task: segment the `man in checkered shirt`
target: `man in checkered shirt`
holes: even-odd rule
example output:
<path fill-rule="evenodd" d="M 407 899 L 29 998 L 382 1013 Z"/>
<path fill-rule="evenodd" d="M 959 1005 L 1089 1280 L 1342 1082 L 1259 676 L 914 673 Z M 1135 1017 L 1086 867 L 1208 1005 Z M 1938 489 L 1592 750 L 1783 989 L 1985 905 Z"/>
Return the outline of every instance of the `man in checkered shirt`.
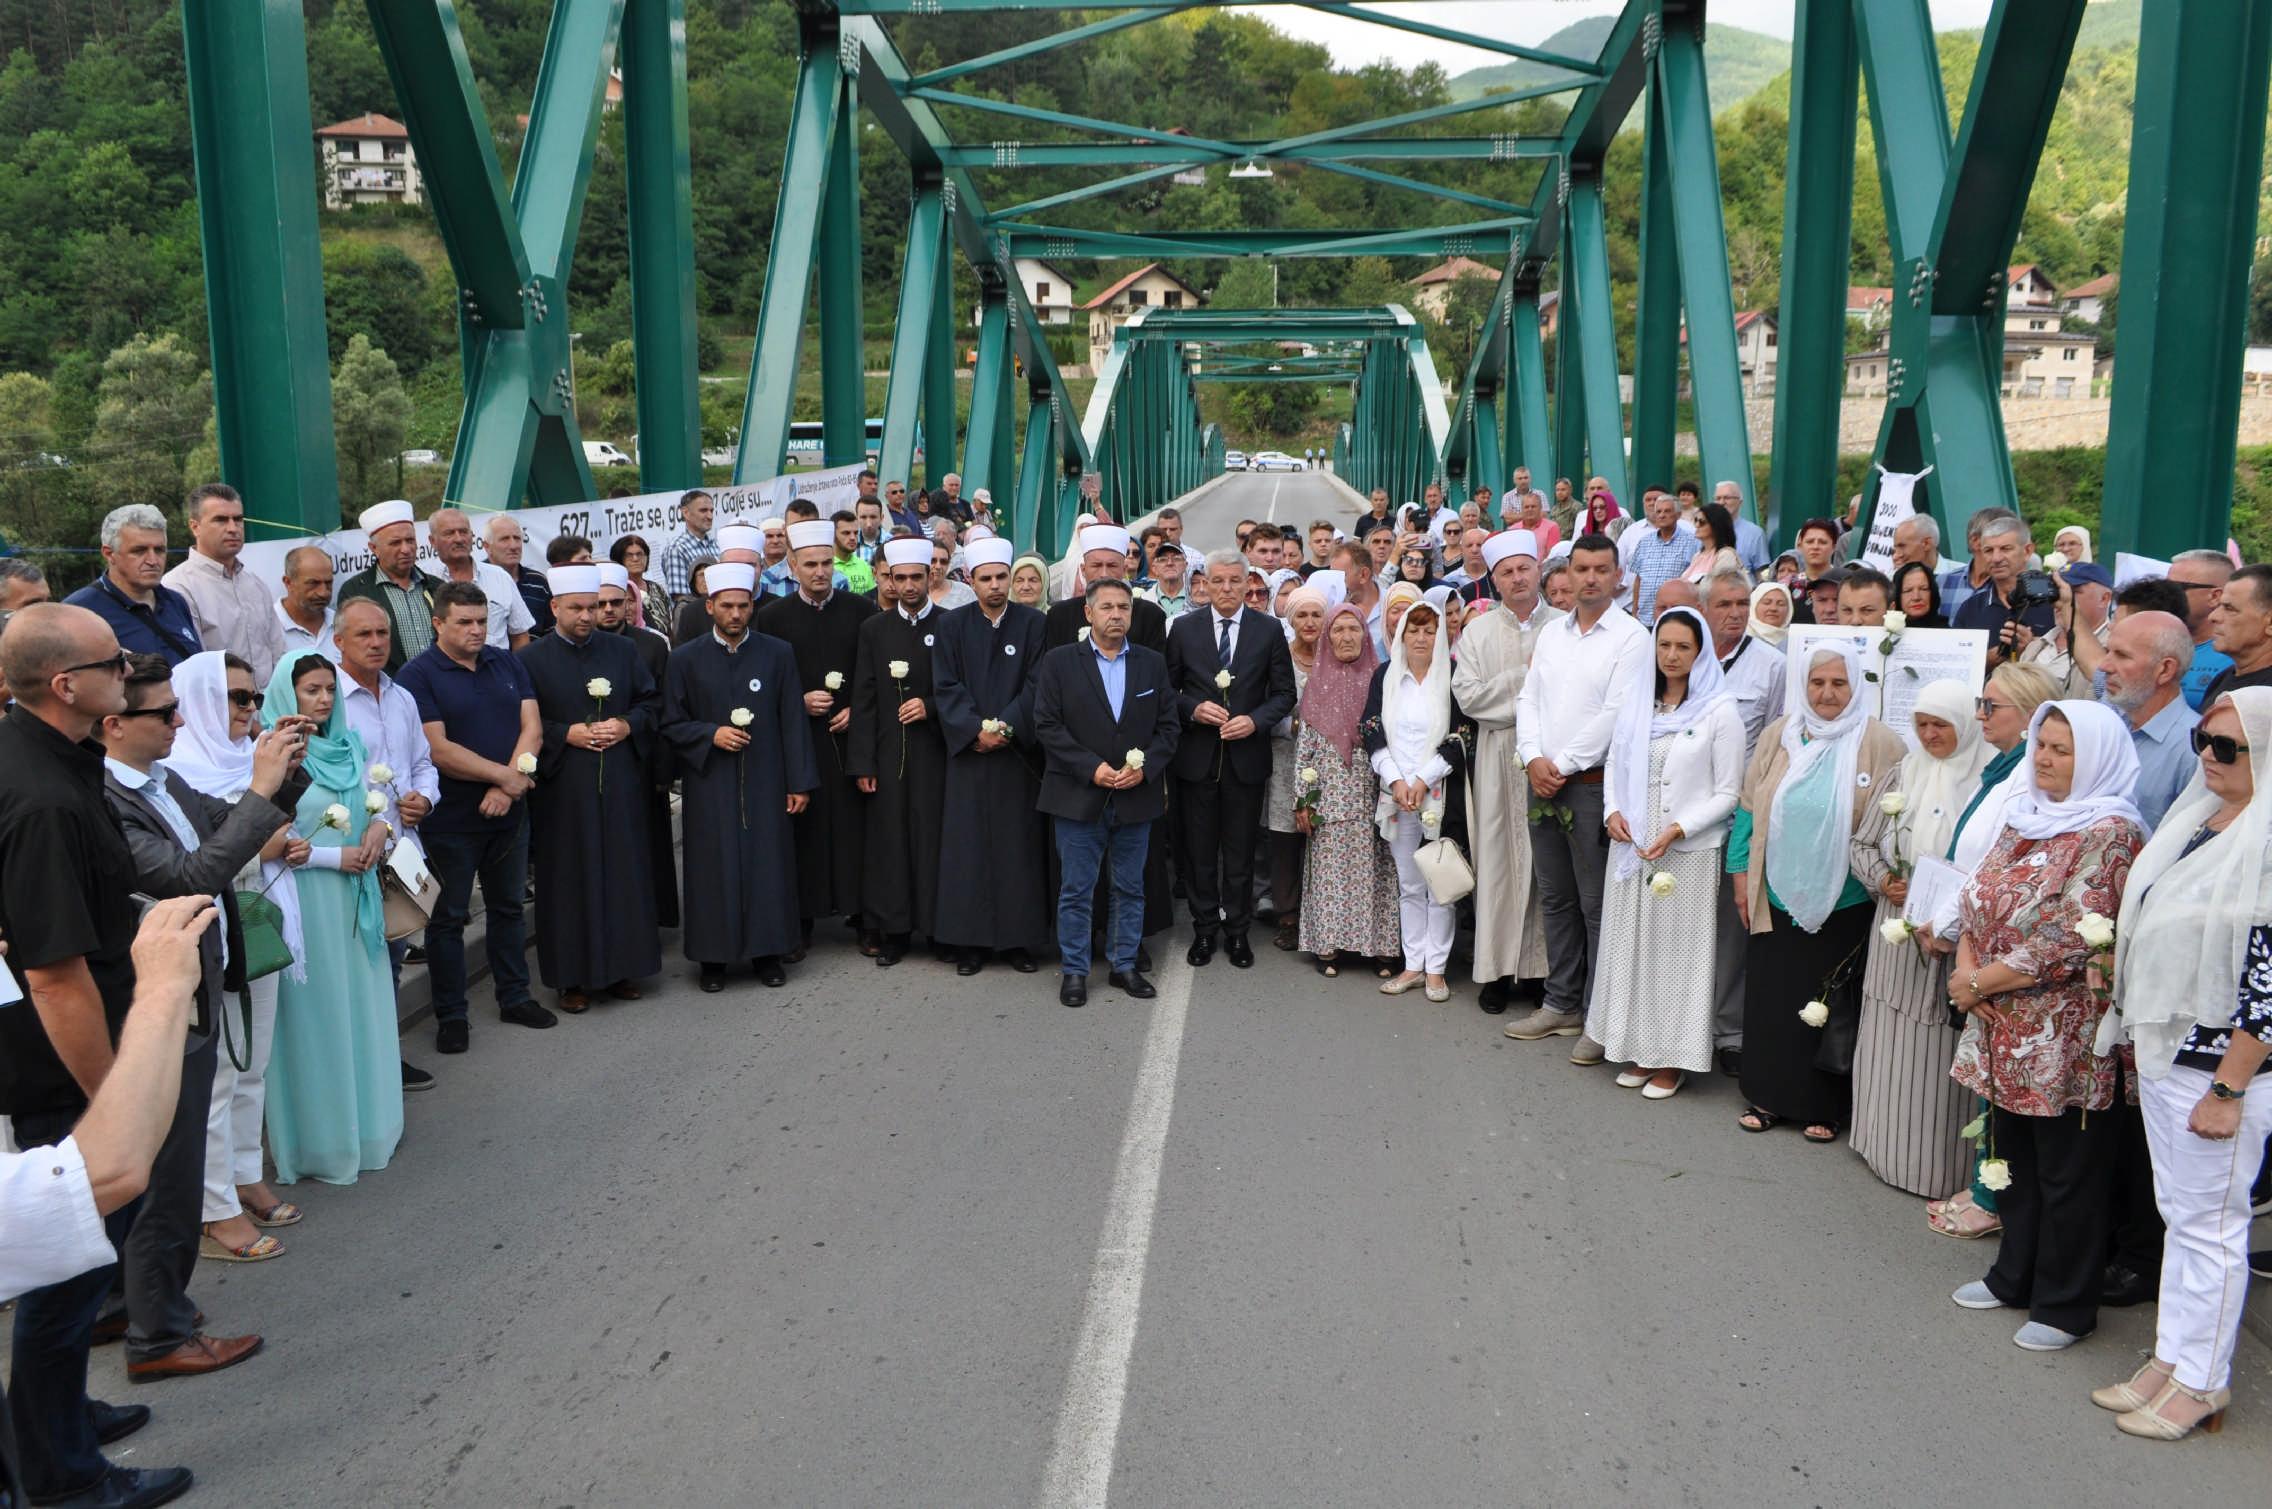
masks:
<path fill-rule="evenodd" d="M 675 602 L 690 595 L 690 577 L 693 567 L 702 559 L 718 554 L 711 536 L 714 507 L 711 495 L 697 488 L 684 493 L 678 506 L 684 528 L 664 549 L 659 559 L 659 567 L 665 588 Z"/>

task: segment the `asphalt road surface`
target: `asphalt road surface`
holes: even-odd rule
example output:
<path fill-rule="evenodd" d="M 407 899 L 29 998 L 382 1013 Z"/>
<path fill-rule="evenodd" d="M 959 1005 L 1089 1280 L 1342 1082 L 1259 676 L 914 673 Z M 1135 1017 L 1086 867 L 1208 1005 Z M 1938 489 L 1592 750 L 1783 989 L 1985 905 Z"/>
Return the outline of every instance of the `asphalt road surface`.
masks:
<path fill-rule="evenodd" d="M 1183 966 L 1181 937 L 1155 938 L 1161 998 L 1140 1004 L 1102 987 L 1081 1012 L 1056 1006 L 1053 974 L 957 976 L 923 954 L 880 971 L 830 925 L 787 989 L 700 994 L 680 966 L 637 1003 L 605 1003 L 547 1033 L 502 1026 L 479 989 L 469 1056 L 438 1059 L 422 1026 L 405 1043 L 441 1084 L 413 1100 L 395 1165 L 350 1189 L 295 1188 L 309 1215 L 271 1264 L 200 1267 L 193 1290 L 215 1333 L 265 1332 L 266 1352 L 224 1375 L 129 1389 L 116 1347 L 97 1354 L 95 1392 L 158 1410 L 119 1460 L 195 1467 L 201 1503 L 232 1505 L 760 1506 L 2063 1505 L 2261 1503 L 2272 1450 L 2272 1354 L 2244 1334 L 2227 1430 L 2174 1447 L 2122 1438 L 2086 1394 L 2129 1373 L 2152 1343 L 2151 1310 L 2109 1312 L 2086 1345 L 2047 1357 L 2011 1345 L 2019 1315 L 1960 1311 L 1947 1298 L 1993 1251 L 1929 1234 L 1918 1201 L 1882 1187 L 1847 1149 L 1738 1131 L 1735 1087 L 1715 1075 L 1658 1104 L 1566 1062 L 1569 1040 L 1513 1044 L 1465 986 L 1446 1004 L 1380 996 L 1363 974 L 1329 981 L 1264 943 L 1253 971 Z M 1191 519 L 1199 542 L 1276 492 L 1281 520 L 1325 508 L 1322 479 L 1272 476 L 1218 489 Z"/>
<path fill-rule="evenodd" d="M 1323 471 L 1234 474 L 1196 494 L 1196 501 L 1182 506 L 1185 522 L 1185 544 L 1197 549 L 1210 550 L 1234 546 L 1237 521 L 1247 518 L 1293 528 L 1305 536 L 1308 524 L 1323 517 L 1346 529 L 1363 509 L 1351 493 Z"/>

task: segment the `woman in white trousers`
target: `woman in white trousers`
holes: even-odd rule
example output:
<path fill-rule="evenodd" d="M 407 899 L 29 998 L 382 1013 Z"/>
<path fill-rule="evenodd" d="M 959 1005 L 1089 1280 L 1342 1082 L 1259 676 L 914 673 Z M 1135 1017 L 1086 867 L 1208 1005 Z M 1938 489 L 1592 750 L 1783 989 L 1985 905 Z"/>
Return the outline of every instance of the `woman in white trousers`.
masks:
<path fill-rule="evenodd" d="M 1377 827 L 1390 847 L 1397 868 L 1404 971 L 1381 985 L 1382 994 L 1398 995 L 1424 984 L 1430 1001 L 1449 999 L 1446 975 L 1456 927 L 1455 908 L 1436 901 L 1416 857 L 1420 847 L 1443 835 L 1448 784 L 1461 758 L 1450 688 L 1450 648 L 1443 639 L 1441 611 L 1426 601 L 1412 604 L 1397 627 L 1388 662 L 1377 671 L 1367 700 L 1363 743 L 1382 789 L 1376 810 Z"/>

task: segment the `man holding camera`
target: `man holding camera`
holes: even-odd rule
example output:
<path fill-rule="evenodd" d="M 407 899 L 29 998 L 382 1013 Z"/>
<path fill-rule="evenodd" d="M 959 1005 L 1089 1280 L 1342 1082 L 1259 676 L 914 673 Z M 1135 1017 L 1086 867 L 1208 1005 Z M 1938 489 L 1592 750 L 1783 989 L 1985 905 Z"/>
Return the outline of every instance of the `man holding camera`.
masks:
<path fill-rule="evenodd" d="M 1987 578 L 1984 587 L 1965 599 L 1952 618 L 1952 628 L 1987 630 L 1991 667 L 2017 659 L 2031 640 L 2054 629 L 2057 590 L 2048 573 L 2025 571 L 2030 544 L 2027 529 L 2018 516 L 2002 511 L 1979 527 L 1977 559 Z"/>

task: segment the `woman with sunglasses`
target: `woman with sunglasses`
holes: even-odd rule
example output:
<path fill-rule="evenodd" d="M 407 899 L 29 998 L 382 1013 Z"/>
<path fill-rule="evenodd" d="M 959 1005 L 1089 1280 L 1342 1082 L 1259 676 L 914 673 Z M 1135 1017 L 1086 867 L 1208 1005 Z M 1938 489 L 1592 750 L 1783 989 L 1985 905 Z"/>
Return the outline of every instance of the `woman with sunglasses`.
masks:
<path fill-rule="evenodd" d="M 303 1218 L 299 1206 L 280 1200 L 265 1182 L 261 1141 L 267 1093 L 266 1079 L 275 1031 L 281 974 L 271 973 L 247 984 L 251 1023 L 241 1050 L 218 1056 L 206 1128 L 203 1255 L 225 1261 L 261 1261 L 285 1250 L 265 1229 L 293 1225 Z M 234 655 L 211 650 L 188 658 L 172 672 L 171 687 L 183 719 L 165 766 L 197 792 L 234 803 L 252 786 L 255 730 L 264 700 L 250 664 Z M 294 869 L 309 862 L 312 847 L 287 824 L 276 833 L 234 882 L 234 890 L 260 894 L 280 912 L 279 930 L 292 960 L 286 971 L 305 981 L 305 950 Z"/>
<path fill-rule="evenodd" d="M 2038 707 L 2056 698 L 2057 686 L 2039 667 L 2011 662 L 1992 671 L 1975 706 L 1982 737 L 1996 753 L 1980 771 L 1978 791 L 1960 814 L 1946 857 L 1955 867 L 1968 873 L 1983 859 L 2000 831 L 2004 807 L 2017 788 L 2011 779 L 2025 754 L 2026 731 Z M 1970 1186 L 1948 1199 L 1927 1202 L 1928 1225 L 1939 1234 L 1959 1239 L 1979 1239 L 2000 1231 L 1995 1192 L 1979 1181 L 1977 1167 L 1980 1156 L 1977 1143 L 1973 1154 L 1974 1172 Z M 1957 932 L 1956 899 L 1952 894 L 1918 937 L 1920 945 L 1936 955 L 1953 958 Z"/>
<path fill-rule="evenodd" d="M 280 1182 L 292 1183 L 305 1176 L 336 1184 L 354 1183 L 360 1173 L 386 1167 L 403 1131 L 403 1107 L 397 1022 L 378 877 L 389 837 L 385 823 L 367 813 L 369 770 L 363 742 L 349 727 L 337 694 L 337 672 L 322 656 L 300 656 L 279 664 L 267 689 L 261 716 L 271 727 L 295 714 L 313 725 L 304 767 L 312 779 L 297 808 L 294 833 L 311 846 L 308 862 L 294 874 L 302 920 L 305 979 L 283 977 L 269 1080 L 267 1131 Z"/>
<path fill-rule="evenodd" d="M 1996 1259 L 1983 1278 L 1958 1287 L 1951 1299 L 1966 1309 L 2025 1308 L 2029 1317 L 2012 1338 L 2025 1351 L 2057 1351 L 2073 1345 L 2095 1329 L 2110 1229 L 2113 1120 L 2100 1113 L 2112 1106 L 2117 1066 L 2093 1046 L 2102 1007 L 2086 976 L 2097 951 L 2084 938 L 2086 918 L 2119 914 L 2131 865 L 2144 842 L 2143 823 L 2130 795 L 2140 768 L 2126 721 L 2103 704 L 2060 700 L 2037 708 L 1997 838 L 1961 888 L 1958 942 L 1949 980 L 1949 1001 L 1968 1018 L 1950 1075 L 1990 1104 L 1983 1168 L 1996 1167 L 2003 1235 Z"/>
<path fill-rule="evenodd" d="M 2152 1160 L 2157 1204 L 2166 1225 L 2155 1346 L 2150 1360 L 2127 1382 L 2093 1392 L 2093 1403 L 2120 1412 L 2116 1427 L 2134 1436 L 2168 1441 L 2221 1426 L 2248 1283 L 2250 1192 L 2272 1131 L 2272 1082 L 2258 1083 L 2272 1044 L 2272 712 L 2272 688 L 2243 688 L 2218 698 L 2193 736 L 2200 769 L 2132 866 L 2117 929 L 2113 1008 L 2102 1018 L 2094 1046 L 2103 1054 L 2127 1043 Z"/>

